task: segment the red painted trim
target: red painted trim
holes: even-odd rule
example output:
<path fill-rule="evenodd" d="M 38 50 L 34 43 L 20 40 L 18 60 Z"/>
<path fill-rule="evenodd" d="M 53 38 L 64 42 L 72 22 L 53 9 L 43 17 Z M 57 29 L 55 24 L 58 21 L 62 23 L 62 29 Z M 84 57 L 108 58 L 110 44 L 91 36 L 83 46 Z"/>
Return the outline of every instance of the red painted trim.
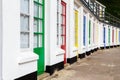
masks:
<path fill-rule="evenodd" d="M 66 4 L 64 1 L 61 1 L 62 8 L 62 12 L 61 16 L 64 17 L 61 19 L 65 19 L 65 20 L 62 21 L 65 21 L 65 22 L 62 22 L 61 27 L 62 25 L 63 31 L 65 31 L 61 36 L 63 36 L 64 41 L 63 39 L 64 43 L 64 44 L 61 45 L 61 48 L 65 51 L 64 58 L 64 64 L 67 62 L 66 55 Z M 65 33 L 65 34 L 64 35 L 64 33 Z"/>

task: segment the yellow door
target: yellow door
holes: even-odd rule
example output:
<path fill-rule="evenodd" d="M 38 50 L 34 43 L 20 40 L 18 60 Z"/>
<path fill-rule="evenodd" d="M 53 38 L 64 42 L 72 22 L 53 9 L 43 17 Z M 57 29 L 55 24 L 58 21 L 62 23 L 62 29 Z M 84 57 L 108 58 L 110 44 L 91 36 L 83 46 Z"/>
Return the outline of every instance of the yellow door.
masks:
<path fill-rule="evenodd" d="M 79 48 L 77 47 L 79 46 L 78 43 L 78 12 L 79 11 L 75 10 L 75 47 Z M 78 58 L 78 51 L 76 54 Z"/>

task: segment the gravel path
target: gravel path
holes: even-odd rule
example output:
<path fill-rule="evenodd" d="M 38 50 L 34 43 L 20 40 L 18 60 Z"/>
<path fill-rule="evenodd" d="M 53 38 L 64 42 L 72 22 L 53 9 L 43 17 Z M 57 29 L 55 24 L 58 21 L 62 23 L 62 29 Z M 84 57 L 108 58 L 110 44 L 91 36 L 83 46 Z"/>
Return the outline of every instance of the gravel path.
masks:
<path fill-rule="evenodd" d="M 98 50 L 98 51 L 93 53 L 89 56 L 83 60 L 77 60 L 79 61 L 71 65 L 66 67 L 66 68 L 62 70 L 57 72 L 57 71 L 51 76 L 47 78 L 43 79 L 44 80 L 120 80 L 120 47 L 116 48 L 102 50 Z"/>

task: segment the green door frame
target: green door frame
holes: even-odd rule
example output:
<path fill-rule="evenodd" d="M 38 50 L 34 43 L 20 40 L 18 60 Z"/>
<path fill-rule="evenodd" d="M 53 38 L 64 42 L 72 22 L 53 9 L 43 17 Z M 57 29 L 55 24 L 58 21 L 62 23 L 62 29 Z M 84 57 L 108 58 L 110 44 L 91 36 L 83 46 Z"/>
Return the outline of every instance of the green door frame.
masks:
<path fill-rule="evenodd" d="M 88 33 L 89 37 L 89 46 L 91 43 L 91 20 L 89 20 L 89 35 Z"/>
<path fill-rule="evenodd" d="M 37 5 L 38 9 L 37 7 L 38 12 L 37 10 L 37 16 L 34 16 L 34 20 L 38 21 L 37 22 L 37 30 L 38 31 L 34 32 L 34 35 L 38 36 L 37 37 L 37 47 L 34 48 L 34 52 L 39 55 L 38 63 L 37 66 L 38 64 L 38 69 L 37 74 L 39 75 L 43 73 L 44 73 L 44 66 L 45 62 L 44 57 L 44 0 L 42 0 L 42 4 L 40 1 L 41 0 L 34 0 L 34 6 Z M 42 11 L 41 9 L 42 12 L 40 12 L 40 10 L 41 8 L 39 7 L 42 7 Z M 41 16 L 43 17 L 40 17 L 40 13 L 41 14 L 43 14 Z M 40 23 L 41 21 L 42 23 L 41 24 L 43 25 L 40 25 Z M 38 45 L 42 44 L 41 45 L 41 46 Z M 41 28 L 41 33 L 40 31 Z"/>

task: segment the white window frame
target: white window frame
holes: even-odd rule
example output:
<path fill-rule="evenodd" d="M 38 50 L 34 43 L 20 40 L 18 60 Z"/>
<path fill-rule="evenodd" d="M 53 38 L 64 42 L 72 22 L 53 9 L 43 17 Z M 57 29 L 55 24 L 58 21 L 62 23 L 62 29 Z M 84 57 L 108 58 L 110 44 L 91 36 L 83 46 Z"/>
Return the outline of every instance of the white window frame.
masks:
<path fill-rule="evenodd" d="M 57 47 L 61 48 L 62 42 L 63 38 L 62 40 L 61 33 L 62 35 L 61 31 L 60 27 L 61 29 L 61 22 L 62 18 L 61 17 L 62 9 L 61 0 L 57 0 L 57 30 L 55 31 L 59 31 L 57 33 L 58 38 L 57 36 L 57 40 L 56 44 L 57 42 Z"/>
<path fill-rule="evenodd" d="M 21 9 L 20 10 L 20 16 L 23 15 L 29 16 L 29 24 L 28 22 L 29 28 L 29 47 L 27 48 L 21 48 L 21 39 L 20 42 L 20 49 L 22 52 L 27 51 L 33 51 L 33 1 L 31 0 L 29 0 L 29 13 L 27 13 L 21 12 Z M 20 27 L 20 36 L 21 34 L 21 25 Z M 19 7 L 21 8 L 21 6 Z"/>

